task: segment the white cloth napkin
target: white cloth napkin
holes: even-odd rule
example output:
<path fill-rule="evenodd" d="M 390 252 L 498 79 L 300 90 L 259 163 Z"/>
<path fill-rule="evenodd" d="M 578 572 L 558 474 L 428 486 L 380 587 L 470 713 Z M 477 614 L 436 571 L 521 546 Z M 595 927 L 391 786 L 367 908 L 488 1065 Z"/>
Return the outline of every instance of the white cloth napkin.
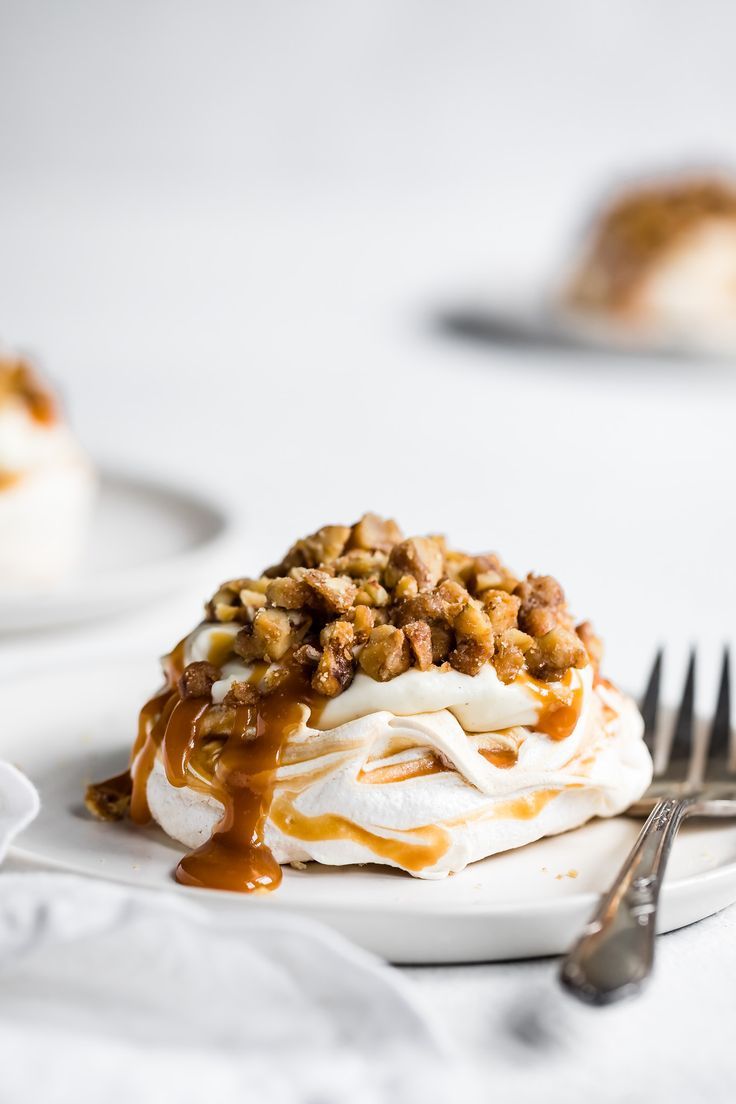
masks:
<path fill-rule="evenodd" d="M 467 1104 L 496 1098 L 516 1104 L 647 1103 L 654 1099 L 730 1104 L 736 1097 L 736 1054 L 728 1038 L 736 1012 L 736 908 L 659 940 L 655 980 L 639 999 L 601 1010 L 584 1007 L 563 993 L 556 981 L 557 963 L 551 960 L 449 968 L 392 969 L 322 926 L 263 908 L 222 915 L 188 899 L 53 873 L 12 873 L 0 871 L 0 1104 L 162 1104 L 227 1104 L 253 1100 L 261 1104 L 428 1104 L 457 1100 Z M 0 766 L 0 851 L 37 809 L 37 795 L 23 777 Z"/>
<path fill-rule="evenodd" d="M 0 760 L 0 863 L 3 860 L 12 841 L 18 833 L 30 823 L 38 813 L 40 805 L 38 793 L 30 781 L 16 768 L 8 762 Z"/>
<path fill-rule="evenodd" d="M 182 898 L 58 874 L 4 874 L 0 877 L 0 1100 L 5 1104 L 102 1101 L 106 1104 L 256 1101 L 260 1104 L 368 1104 L 388 1100 L 425 1102 L 445 1099 L 462 1075 L 400 974 L 324 927 L 260 908 L 236 916 L 215 914 Z"/>

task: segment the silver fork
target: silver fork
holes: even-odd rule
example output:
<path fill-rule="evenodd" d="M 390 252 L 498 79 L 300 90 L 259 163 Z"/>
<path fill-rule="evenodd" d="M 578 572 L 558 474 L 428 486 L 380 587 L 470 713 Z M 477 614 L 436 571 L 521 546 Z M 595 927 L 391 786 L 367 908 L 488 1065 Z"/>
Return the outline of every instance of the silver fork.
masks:
<path fill-rule="evenodd" d="M 716 709 L 705 742 L 696 740 L 695 703 L 696 652 L 691 652 L 682 696 L 669 746 L 657 726 L 663 652 L 658 651 L 641 707 L 645 723 L 645 739 L 655 763 L 655 778 L 642 799 L 627 812 L 649 817 L 616 879 L 580 937 L 562 963 L 561 981 L 568 990 L 587 1003 L 603 1005 L 638 992 L 653 970 L 658 899 L 671 846 L 682 821 L 689 816 L 736 816 L 736 770 L 731 752 L 729 650 L 724 650 Z"/>

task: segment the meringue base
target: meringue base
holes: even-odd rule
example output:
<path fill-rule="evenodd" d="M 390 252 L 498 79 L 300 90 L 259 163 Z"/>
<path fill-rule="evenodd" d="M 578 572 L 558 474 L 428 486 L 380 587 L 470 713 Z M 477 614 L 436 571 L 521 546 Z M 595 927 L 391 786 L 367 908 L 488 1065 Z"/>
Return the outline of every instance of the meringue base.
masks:
<path fill-rule="evenodd" d="M 558 769 L 534 770 L 520 758 L 513 768 L 494 767 L 479 755 L 454 716 L 446 710 L 404 718 L 383 711 L 351 722 L 324 734 L 305 730 L 299 736 L 304 745 L 325 740 L 324 754 L 280 767 L 263 839 L 280 864 L 313 860 L 326 865 L 379 863 L 399 868 L 419 878 L 442 878 L 478 860 L 578 827 L 593 817 L 618 815 L 642 795 L 651 778 L 652 764 L 642 738 L 642 721 L 633 702 L 607 687 L 604 700 L 596 692 L 585 722 L 585 733 L 570 761 Z M 178 788 L 169 783 L 159 754 L 147 782 L 147 796 L 151 814 L 168 835 L 192 849 L 210 839 L 222 816 L 223 807 L 214 797 L 188 786 Z M 438 770 L 397 781 L 370 782 L 371 772 L 429 756 L 437 756 Z M 371 748 L 380 747 L 388 733 L 412 738 L 417 745 L 384 760 L 370 760 Z M 453 746 L 466 745 L 457 759 L 478 758 L 478 771 L 452 765 Z M 528 732 L 527 741 L 533 745 L 539 734 Z"/>

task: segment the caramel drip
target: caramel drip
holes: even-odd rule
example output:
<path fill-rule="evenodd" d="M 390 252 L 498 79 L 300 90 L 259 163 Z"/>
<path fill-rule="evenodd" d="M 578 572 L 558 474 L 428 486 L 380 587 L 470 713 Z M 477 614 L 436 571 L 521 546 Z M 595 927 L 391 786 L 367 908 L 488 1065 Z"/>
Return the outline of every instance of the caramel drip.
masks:
<path fill-rule="evenodd" d="M 264 841 L 264 832 L 273 796 L 274 780 L 286 741 L 302 720 L 302 705 L 313 706 L 315 696 L 302 670 L 296 667 L 279 687 L 261 699 L 257 707 L 239 707 L 235 722 L 217 761 L 213 785 L 209 791 L 224 805 L 223 818 L 210 839 L 202 846 L 184 857 L 176 868 L 176 879 L 183 884 L 244 892 L 277 888 L 281 880 L 281 868 Z M 179 764 L 179 753 L 183 751 L 184 758 L 196 739 L 197 713 L 184 714 L 175 736 L 173 756 L 175 767 Z M 183 784 L 192 784 L 191 775 L 187 775 Z"/>
<path fill-rule="evenodd" d="M 518 759 L 518 749 L 506 747 L 496 747 L 494 748 L 480 748 L 478 749 L 481 756 L 494 766 L 501 769 L 507 769 L 515 766 Z"/>
<path fill-rule="evenodd" d="M 139 717 L 137 737 L 133 748 L 129 767 L 132 783 L 130 814 L 132 820 L 139 824 L 146 824 L 151 818 L 146 794 L 147 782 L 154 765 L 157 750 L 163 739 L 167 724 L 178 700 L 177 681 L 183 669 L 185 641 L 183 639 L 163 661 L 166 685 L 142 707 Z"/>
<path fill-rule="evenodd" d="M 370 784 L 389 784 L 443 772 L 447 769 L 432 751 L 427 754 L 369 770 L 362 770 L 357 777 L 358 782 Z"/>
<path fill-rule="evenodd" d="M 580 717 L 583 703 L 583 689 L 581 685 L 574 687 L 570 685 L 569 673 L 561 684 L 551 684 L 526 675 L 525 682 L 535 695 L 540 707 L 536 722 L 530 728 L 534 731 L 541 732 L 557 742 L 571 736 Z"/>
<path fill-rule="evenodd" d="M 205 698 L 192 698 L 194 699 L 176 700 L 167 722 L 162 743 L 162 757 L 165 770 L 169 783 L 181 789 L 189 783 L 188 770 L 189 760 L 197 742 L 199 721 L 210 706 L 209 700 Z"/>
<path fill-rule="evenodd" d="M 450 838 L 441 826 L 429 825 L 412 829 L 401 833 L 402 839 L 384 837 L 338 815 L 326 814 L 310 817 L 298 811 L 288 796 L 284 795 L 275 802 L 271 811 L 271 819 L 281 831 L 298 839 L 312 841 L 346 839 L 363 846 L 382 858 L 387 859 L 410 871 L 419 871 L 435 864 L 447 850 Z"/>

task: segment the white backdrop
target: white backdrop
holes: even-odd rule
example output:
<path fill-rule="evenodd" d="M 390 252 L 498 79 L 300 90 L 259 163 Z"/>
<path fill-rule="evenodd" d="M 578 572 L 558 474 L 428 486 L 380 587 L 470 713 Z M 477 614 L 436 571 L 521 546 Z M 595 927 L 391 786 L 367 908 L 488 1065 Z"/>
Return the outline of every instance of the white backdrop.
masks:
<path fill-rule="evenodd" d="M 736 595 L 733 491 L 736 366 L 635 361 L 504 345 L 477 347 L 439 335 L 431 322 L 436 307 L 520 273 L 549 271 L 602 185 L 633 171 L 684 162 L 736 163 L 734 38 L 736 9 L 724 3 L 485 2 L 240 3 L 0 1 L 0 337 L 35 352 L 64 390 L 75 425 L 97 458 L 217 491 L 245 522 L 242 548 L 229 567 L 241 574 L 273 559 L 293 537 L 326 521 L 351 520 L 368 507 L 397 515 L 409 530 L 445 530 L 460 545 L 498 548 L 514 567 L 558 573 L 581 615 L 591 616 L 608 641 L 610 672 L 636 687 L 655 641 L 664 639 L 681 651 L 696 638 L 710 655 L 728 632 Z M 140 620 L 75 636 L 76 646 L 163 648 L 198 615 L 194 596 Z M 4 643 L 0 661 L 19 666 L 40 653 L 37 639 Z"/>

